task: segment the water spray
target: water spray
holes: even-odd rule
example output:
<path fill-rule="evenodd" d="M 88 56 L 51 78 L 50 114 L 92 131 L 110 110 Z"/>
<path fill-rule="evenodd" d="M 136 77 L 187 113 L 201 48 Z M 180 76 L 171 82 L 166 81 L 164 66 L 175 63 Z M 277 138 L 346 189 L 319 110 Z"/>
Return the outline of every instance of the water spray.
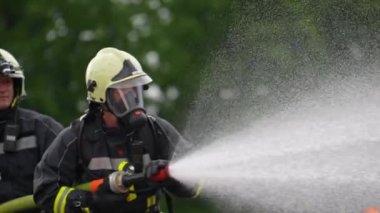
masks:
<path fill-rule="evenodd" d="M 171 166 L 170 175 L 185 183 L 191 184 L 199 180 L 204 182 L 201 196 L 216 204 L 220 212 L 246 212 L 319 213 L 323 212 L 359 213 L 371 206 L 378 206 L 380 202 L 380 162 L 378 158 L 380 154 L 380 96 L 377 75 L 366 78 L 345 78 L 344 81 L 332 80 L 318 90 L 300 93 L 297 100 L 277 106 L 277 110 L 272 111 L 259 119 L 253 119 L 249 122 L 244 122 L 244 126 L 222 134 L 218 138 L 206 139 L 190 152 L 176 159 Z M 219 135 L 212 132 L 203 130 L 212 136 Z M 245 109 L 246 117 L 250 116 Z M 223 123 L 229 124 L 229 119 Z"/>

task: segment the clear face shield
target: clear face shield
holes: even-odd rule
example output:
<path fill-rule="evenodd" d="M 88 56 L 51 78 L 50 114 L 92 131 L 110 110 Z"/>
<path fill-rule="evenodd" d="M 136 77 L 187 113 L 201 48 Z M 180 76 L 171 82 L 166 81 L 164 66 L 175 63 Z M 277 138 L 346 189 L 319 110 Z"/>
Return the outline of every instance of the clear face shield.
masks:
<path fill-rule="evenodd" d="M 141 85 L 140 87 L 124 88 L 111 88 L 107 90 L 107 103 L 109 108 L 116 116 L 120 118 L 124 116 L 130 111 L 133 109 L 138 108 L 142 108 L 143 106 L 142 89 Z"/>
<path fill-rule="evenodd" d="M 122 81 L 114 84 L 109 85 L 106 94 L 106 102 L 107 106 L 112 113 L 117 117 L 120 123 L 124 128 L 128 132 L 136 130 L 144 127 L 147 122 L 148 118 L 145 111 L 143 107 L 143 86 L 151 82 L 152 80 L 151 78 L 143 73 L 136 73 L 137 76 L 133 76 Z"/>
<path fill-rule="evenodd" d="M 20 100 L 21 97 L 26 95 L 24 88 L 24 76 L 22 70 L 20 66 L 15 66 L 10 62 L 6 61 L 2 58 L 0 58 L 0 76 L 3 76 L 7 78 L 11 78 L 13 81 L 14 96 L 11 105 L 12 107 L 16 105 L 17 101 Z"/>
<path fill-rule="evenodd" d="M 143 108 L 143 103 L 142 86 L 136 86 L 132 87 L 112 87 L 107 90 L 106 95 L 107 100 L 107 104 L 109 108 L 117 117 L 121 118 L 127 114 L 129 112 L 134 109 L 139 108 Z"/>
<path fill-rule="evenodd" d="M 20 69 L 19 67 L 14 67 L 11 63 L 4 60 L 0 59 L 0 74 L 2 74 L 6 76 L 12 77 L 16 77 L 15 76 Z"/>

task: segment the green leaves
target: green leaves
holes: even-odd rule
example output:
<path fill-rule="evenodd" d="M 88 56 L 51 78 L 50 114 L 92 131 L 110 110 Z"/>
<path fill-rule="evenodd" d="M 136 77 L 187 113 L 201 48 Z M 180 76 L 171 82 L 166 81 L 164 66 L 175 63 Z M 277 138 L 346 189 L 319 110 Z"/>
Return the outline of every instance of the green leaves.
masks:
<path fill-rule="evenodd" d="M 142 63 L 143 67 L 162 91 L 164 99 L 160 103 L 148 100 L 145 102 L 157 109 L 159 114 L 178 124 L 183 123 L 189 104 L 193 98 L 199 83 L 199 75 L 202 65 L 203 58 L 216 42 L 218 35 L 223 34 L 223 28 L 216 24 L 218 14 L 227 9 L 228 0 L 192 1 L 131 0 L 125 1 L 120 0 L 104 1 L 65 1 L 55 2 L 40 0 L 26 2 L 2 0 L 0 37 L 2 41 L 2 47 L 9 50 L 21 62 L 25 69 L 28 98 L 24 101 L 23 105 L 42 111 L 55 117 L 66 125 L 82 113 L 86 104 L 86 95 L 84 77 L 87 64 L 99 49 L 108 46 L 113 46 L 131 53 Z M 165 97 L 168 90 L 173 91 L 173 87 L 179 92 L 176 99 Z"/>

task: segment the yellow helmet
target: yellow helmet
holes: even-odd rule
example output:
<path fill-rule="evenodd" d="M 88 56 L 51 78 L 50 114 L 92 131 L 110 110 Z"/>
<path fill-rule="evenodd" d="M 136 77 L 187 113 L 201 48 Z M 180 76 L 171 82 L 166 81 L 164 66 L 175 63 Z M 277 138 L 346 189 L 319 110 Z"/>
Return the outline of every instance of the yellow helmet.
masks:
<path fill-rule="evenodd" d="M 16 83 L 15 84 L 16 95 L 15 100 L 16 100 L 22 97 L 26 96 L 25 87 L 25 79 L 22 68 L 12 54 L 11 54 L 7 51 L 3 49 L 0 49 L 0 74 L 2 74 L 14 79 Z"/>
<path fill-rule="evenodd" d="M 87 98 L 88 101 L 99 103 L 106 103 L 110 105 L 109 101 L 107 97 L 111 97 L 106 93 L 111 89 L 139 88 L 138 97 L 138 104 L 142 106 L 142 86 L 152 82 L 152 79 L 143 71 L 141 66 L 135 57 L 126 52 L 110 47 L 100 49 L 96 55 L 89 63 L 87 67 L 86 74 Z"/>

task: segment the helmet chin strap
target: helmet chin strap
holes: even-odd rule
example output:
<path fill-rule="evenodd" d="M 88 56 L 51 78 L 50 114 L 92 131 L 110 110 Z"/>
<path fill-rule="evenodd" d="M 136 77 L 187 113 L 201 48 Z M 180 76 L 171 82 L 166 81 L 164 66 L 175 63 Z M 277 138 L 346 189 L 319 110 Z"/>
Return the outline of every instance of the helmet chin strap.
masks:
<path fill-rule="evenodd" d="M 18 97 L 20 96 L 15 96 L 12 101 L 10 105 L 10 108 L 14 108 L 17 104 L 20 98 Z"/>

